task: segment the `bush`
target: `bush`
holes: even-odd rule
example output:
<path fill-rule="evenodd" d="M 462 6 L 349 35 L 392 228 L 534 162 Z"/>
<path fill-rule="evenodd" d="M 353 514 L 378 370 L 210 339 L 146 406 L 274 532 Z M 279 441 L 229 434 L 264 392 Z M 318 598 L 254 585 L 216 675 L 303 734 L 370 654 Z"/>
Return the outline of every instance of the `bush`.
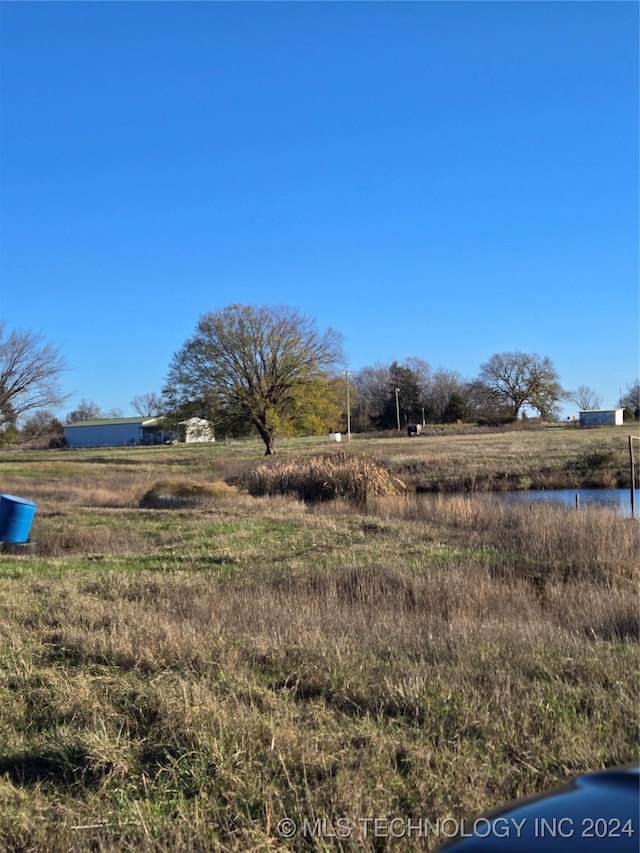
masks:
<path fill-rule="evenodd" d="M 157 482 L 145 493 L 140 502 L 140 506 L 144 508 L 176 508 L 206 504 L 218 498 L 237 493 L 236 488 L 221 481 L 217 481 L 213 483 L 203 483 L 191 481 L 177 481 L 163 480 Z"/>
<path fill-rule="evenodd" d="M 516 416 L 510 415 L 497 415 L 493 417 L 479 416 L 477 419 L 478 426 L 488 426 L 495 427 L 508 426 L 517 423 L 518 420 Z"/>

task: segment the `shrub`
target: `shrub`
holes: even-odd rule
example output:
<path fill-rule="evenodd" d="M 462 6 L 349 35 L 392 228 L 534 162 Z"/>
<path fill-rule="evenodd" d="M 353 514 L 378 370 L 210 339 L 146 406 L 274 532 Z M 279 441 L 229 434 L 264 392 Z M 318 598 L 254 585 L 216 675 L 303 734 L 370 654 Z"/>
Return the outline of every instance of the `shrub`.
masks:
<path fill-rule="evenodd" d="M 144 508 L 175 508 L 205 504 L 218 498 L 228 496 L 237 492 L 236 488 L 221 481 L 217 481 L 213 483 L 205 483 L 181 480 L 177 481 L 163 480 L 157 482 L 145 493 L 140 502 L 140 506 Z"/>

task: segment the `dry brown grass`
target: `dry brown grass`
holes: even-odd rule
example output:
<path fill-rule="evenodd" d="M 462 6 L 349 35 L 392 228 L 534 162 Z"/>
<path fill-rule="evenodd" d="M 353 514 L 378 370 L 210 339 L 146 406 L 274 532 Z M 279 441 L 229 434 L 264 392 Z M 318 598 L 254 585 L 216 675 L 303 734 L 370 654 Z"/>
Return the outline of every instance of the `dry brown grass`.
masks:
<path fill-rule="evenodd" d="M 77 469 L 51 483 L 32 479 L 40 501 L 33 532 L 42 547 L 38 556 L 0 555 L 0 847 L 9 851 L 160 851 L 333 850 L 375 852 L 392 847 L 392 840 L 365 838 L 357 830 L 360 818 L 465 818 L 507 800 L 541 791 L 577 773 L 632 760 L 638 752 L 638 524 L 606 512 L 501 505 L 479 499 L 408 495 L 368 496 L 366 507 L 338 499 L 308 506 L 287 496 L 255 498 L 231 490 L 209 501 L 169 512 L 137 506 L 145 491 L 165 481 L 211 487 L 220 469 L 192 473 L 163 466 L 112 471 L 104 463 L 86 464 L 87 475 L 77 480 Z M 286 814 L 299 822 L 350 818 L 357 829 L 350 839 L 279 839 L 276 825 Z M 437 838 L 393 841 L 394 851 L 433 849 Z M 127 497 L 119 504 L 96 504 L 96 486 Z"/>
<path fill-rule="evenodd" d="M 570 577 L 607 582 L 613 578 L 637 578 L 636 570 L 640 551 L 640 527 L 636 520 L 620 518 L 615 512 L 597 508 L 587 508 L 579 511 L 543 502 L 527 505 L 509 505 L 503 502 L 475 496 L 449 496 L 407 495 L 393 498 L 375 498 L 368 504 L 369 511 L 382 517 L 418 521 L 422 520 L 463 533 L 466 542 L 486 548 L 496 567 L 501 566 L 519 576 L 566 579 Z"/>
<path fill-rule="evenodd" d="M 350 564 L 287 574 L 253 571 L 229 582 L 201 574 L 108 573 L 88 578 L 69 574 L 54 584 L 31 580 L 5 603 L 13 609 L 10 632 L 4 631 L 4 695 L 15 699 L 5 709 L 4 807 L 0 822 L 6 849 L 81 850 L 91 837 L 106 850 L 285 849 L 274 828 L 284 813 L 301 820 L 372 817 L 468 815 L 493 803 L 545 788 L 573 773 L 630 758 L 636 740 L 637 648 L 616 638 L 597 636 L 585 615 L 601 615 L 594 589 L 584 582 L 551 584 L 543 601 L 526 581 L 499 581 L 481 564 L 442 563 L 421 569 Z M 375 850 L 375 844 L 355 835 L 346 850 Z M 399 843 L 396 849 L 429 849 L 433 843 Z M 322 848 L 298 839 L 293 849 Z M 611 593 L 617 607 L 623 606 L 619 592 Z"/>
<path fill-rule="evenodd" d="M 394 472 L 409 484 L 427 491 L 446 492 L 464 491 L 468 492 L 501 491 L 516 489 L 548 489 L 602 487 L 627 487 L 629 483 L 627 431 L 619 428 L 587 430 L 565 427 L 551 427 L 537 430 L 495 430 L 490 432 L 466 431 L 463 435 L 452 432 L 394 443 L 384 457 Z M 628 428 L 637 435 L 637 424 Z M 374 442 L 375 452 L 380 452 Z"/>

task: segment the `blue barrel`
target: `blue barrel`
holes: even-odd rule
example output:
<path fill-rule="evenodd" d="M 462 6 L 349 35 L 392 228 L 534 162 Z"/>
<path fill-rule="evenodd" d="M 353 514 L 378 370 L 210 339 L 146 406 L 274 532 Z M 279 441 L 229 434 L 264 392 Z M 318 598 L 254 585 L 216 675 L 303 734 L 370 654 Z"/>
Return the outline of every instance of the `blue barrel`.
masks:
<path fill-rule="evenodd" d="M 24 543 L 28 541 L 31 528 L 37 507 L 34 502 L 10 495 L 0 494 L 0 541 L 8 543 Z"/>

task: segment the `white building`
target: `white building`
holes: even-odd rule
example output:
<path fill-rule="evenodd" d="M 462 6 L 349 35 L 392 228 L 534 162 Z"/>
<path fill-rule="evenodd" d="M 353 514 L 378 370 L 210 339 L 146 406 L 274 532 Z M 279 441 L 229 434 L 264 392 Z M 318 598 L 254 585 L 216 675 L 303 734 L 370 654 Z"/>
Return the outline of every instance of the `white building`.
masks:
<path fill-rule="evenodd" d="M 209 422 L 205 419 L 195 417 L 179 422 L 179 440 L 189 443 L 200 442 L 215 442 L 213 430 Z"/>

